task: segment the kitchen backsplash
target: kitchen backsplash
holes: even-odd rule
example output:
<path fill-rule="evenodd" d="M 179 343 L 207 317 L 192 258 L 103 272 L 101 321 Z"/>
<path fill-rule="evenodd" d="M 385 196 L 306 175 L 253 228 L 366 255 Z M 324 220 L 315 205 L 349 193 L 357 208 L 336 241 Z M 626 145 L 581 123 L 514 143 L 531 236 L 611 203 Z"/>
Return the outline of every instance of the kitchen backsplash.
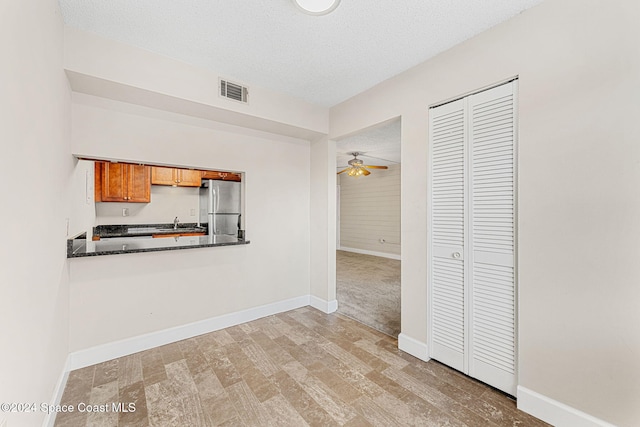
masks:
<path fill-rule="evenodd" d="M 199 188 L 177 187 L 151 185 L 151 203 L 96 203 L 96 225 L 115 224 L 130 224 L 171 223 L 177 215 L 181 223 L 194 223 L 198 221 L 199 205 Z M 127 209 L 128 216 L 123 216 L 123 209 Z"/>

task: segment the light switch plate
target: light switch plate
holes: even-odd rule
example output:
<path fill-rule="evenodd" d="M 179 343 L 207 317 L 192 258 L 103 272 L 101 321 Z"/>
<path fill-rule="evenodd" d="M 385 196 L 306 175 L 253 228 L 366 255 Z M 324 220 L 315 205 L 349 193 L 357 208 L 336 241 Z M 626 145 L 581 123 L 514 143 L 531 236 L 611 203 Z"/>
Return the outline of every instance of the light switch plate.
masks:
<path fill-rule="evenodd" d="M 85 170 L 85 202 L 88 206 L 93 201 L 94 185 L 94 179 L 92 174 L 87 170 L 86 172 Z"/>

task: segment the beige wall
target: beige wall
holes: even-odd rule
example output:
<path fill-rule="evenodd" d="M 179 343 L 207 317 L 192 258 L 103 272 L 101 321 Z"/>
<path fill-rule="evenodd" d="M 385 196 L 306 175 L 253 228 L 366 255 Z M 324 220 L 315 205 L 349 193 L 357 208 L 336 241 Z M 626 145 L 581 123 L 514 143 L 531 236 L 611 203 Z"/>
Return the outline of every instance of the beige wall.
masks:
<path fill-rule="evenodd" d="M 640 6 L 636 1 L 550 0 L 330 110 L 331 138 L 345 135 L 398 115 L 402 115 L 402 333 L 423 343 L 427 343 L 426 282 L 426 261 L 427 107 L 513 76 L 519 75 L 519 286 L 519 385 L 608 422 L 623 426 L 634 426 L 640 418 L 640 286 L 640 194 L 638 190 L 640 182 L 640 61 L 639 34 Z"/>
<path fill-rule="evenodd" d="M 400 256 L 400 195 L 401 187 L 400 183 L 401 171 L 400 165 L 392 165 L 386 170 L 373 170 L 372 174 L 366 177 L 353 178 L 343 174 L 339 176 L 340 192 L 340 247 L 396 255 Z M 380 243 L 380 239 L 384 239 L 384 243 Z"/>
<path fill-rule="evenodd" d="M 72 109 L 72 152 L 100 158 L 111 158 L 195 167 L 245 171 L 245 226 L 250 245 L 97 257 L 71 260 L 70 321 L 70 351 L 76 351 L 288 299 L 310 294 L 310 182 L 309 178 L 310 150 L 308 142 L 219 124 L 209 121 L 74 93 Z"/>
<path fill-rule="evenodd" d="M 0 166 L 5 181 L 0 190 L 2 205 L 0 216 L 3 227 L 0 249 L 0 324 L 2 328 L 0 349 L 0 402 L 50 402 L 56 384 L 64 367 L 68 349 L 68 275 L 65 250 L 66 220 L 69 216 L 68 192 L 74 161 L 69 151 L 70 99 L 68 84 L 62 69 L 62 39 L 63 29 L 57 0 L 27 0 L 19 2 L 2 2 L 0 9 L 0 51 L 3 57 L 0 72 L 0 143 L 2 147 Z M 5 418 L 9 426 L 42 426 L 44 414 L 39 412 L 29 414 L 0 412 L 0 425 Z"/>

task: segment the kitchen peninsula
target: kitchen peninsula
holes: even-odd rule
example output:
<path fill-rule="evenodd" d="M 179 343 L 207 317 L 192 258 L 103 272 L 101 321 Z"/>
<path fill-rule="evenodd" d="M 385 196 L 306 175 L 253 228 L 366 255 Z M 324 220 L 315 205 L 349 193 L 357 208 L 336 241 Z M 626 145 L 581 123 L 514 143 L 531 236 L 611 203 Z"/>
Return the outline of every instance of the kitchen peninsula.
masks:
<path fill-rule="evenodd" d="M 168 237 L 156 238 L 157 234 L 152 235 L 135 231 L 126 231 L 115 237 L 110 237 L 98 240 L 87 239 L 86 233 L 82 233 L 74 238 L 67 240 L 67 258 L 72 258 L 132 253 L 162 251 L 222 246 L 241 245 L 249 245 L 250 241 L 231 235 L 198 235 L 180 234 L 180 231 L 176 232 L 171 228 L 164 228 L 160 233 L 167 233 Z M 129 228 L 157 228 L 164 225 L 154 225 L 150 227 L 133 226 Z M 166 227 L 172 226 L 166 223 Z"/>
<path fill-rule="evenodd" d="M 112 162 L 85 158 L 78 160 L 83 163 L 79 174 L 85 182 L 77 187 L 81 189 L 87 227 L 84 231 L 67 239 L 67 258 L 72 258 L 221 246 L 246 245 L 242 215 L 242 173 L 181 168 L 139 163 Z M 180 222 L 188 217 L 192 222 Z M 172 223 L 165 222 L 170 218 L 174 218 Z"/>

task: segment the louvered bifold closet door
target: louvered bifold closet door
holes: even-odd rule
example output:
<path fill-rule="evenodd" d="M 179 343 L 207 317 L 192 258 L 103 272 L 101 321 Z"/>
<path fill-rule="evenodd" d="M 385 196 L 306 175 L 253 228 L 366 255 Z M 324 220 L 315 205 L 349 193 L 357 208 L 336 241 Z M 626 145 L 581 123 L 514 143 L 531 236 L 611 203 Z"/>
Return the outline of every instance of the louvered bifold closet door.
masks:
<path fill-rule="evenodd" d="M 515 81 L 429 109 L 430 146 L 429 225 L 429 298 L 430 315 L 429 340 L 431 357 L 515 396 L 516 390 L 516 317 L 515 256 L 516 252 L 515 213 L 516 164 L 515 157 Z"/>
<path fill-rule="evenodd" d="M 432 248 L 430 261 L 431 269 L 431 317 L 432 321 L 431 338 L 431 356 L 436 359 L 458 370 L 466 370 L 465 359 L 464 257 L 465 223 L 465 142 L 466 138 L 465 101 L 459 100 L 430 110 L 431 172 L 431 234 Z"/>
<path fill-rule="evenodd" d="M 469 374 L 513 395 L 516 391 L 515 370 L 515 274 L 514 270 L 515 208 L 515 164 L 514 141 L 515 136 L 514 81 L 501 86 L 470 96 L 468 101 L 470 150 L 470 239 L 468 247 L 468 281 L 471 285 L 469 322 Z"/>

